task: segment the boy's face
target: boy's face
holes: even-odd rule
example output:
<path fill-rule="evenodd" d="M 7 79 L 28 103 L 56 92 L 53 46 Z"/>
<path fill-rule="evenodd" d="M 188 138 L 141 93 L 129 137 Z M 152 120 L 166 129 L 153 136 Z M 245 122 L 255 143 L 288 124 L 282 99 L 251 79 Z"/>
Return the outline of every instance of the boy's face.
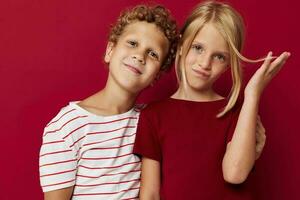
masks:
<path fill-rule="evenodd" d="M 169 44 L 168 40 L 162 31 L 154 24 L 141 21 L 137 21 L 126 26 L 123 32 L 118 39 L 117 43 L 109 43 L 107 47 L 105 58 L 105 62 L 109 63 L 109 79 L 113 80 L 118 86 L 132 93 L 137 93 L 149 85 L 156 77 L 164 61 L 169 49 Z"/>

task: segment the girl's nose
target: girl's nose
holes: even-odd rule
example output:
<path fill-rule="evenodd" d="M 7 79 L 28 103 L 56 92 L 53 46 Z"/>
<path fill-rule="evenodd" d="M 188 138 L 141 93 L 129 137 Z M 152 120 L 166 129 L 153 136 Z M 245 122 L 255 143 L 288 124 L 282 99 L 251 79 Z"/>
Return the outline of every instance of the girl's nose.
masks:
<path fill-rule="evenodd" d="M 209 55 L 202 55 L 201 58 L 198 59 L 198 66 L 202 68 L 202 69 L 209 70 L 211 69 L 211 59 Z"/>

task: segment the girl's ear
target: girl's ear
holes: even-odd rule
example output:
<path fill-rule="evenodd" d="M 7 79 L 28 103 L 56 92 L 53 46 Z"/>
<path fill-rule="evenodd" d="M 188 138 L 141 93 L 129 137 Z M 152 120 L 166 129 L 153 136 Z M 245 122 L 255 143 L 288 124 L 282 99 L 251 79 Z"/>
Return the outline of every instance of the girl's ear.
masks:
<path fill-rule="evenodd" d="M 104 59 L 105 63 L 109 63 L 110 61 L 113 50 L 114 44 L 113 42 L 108 42 L 106 49 L 105 55 Z"/>

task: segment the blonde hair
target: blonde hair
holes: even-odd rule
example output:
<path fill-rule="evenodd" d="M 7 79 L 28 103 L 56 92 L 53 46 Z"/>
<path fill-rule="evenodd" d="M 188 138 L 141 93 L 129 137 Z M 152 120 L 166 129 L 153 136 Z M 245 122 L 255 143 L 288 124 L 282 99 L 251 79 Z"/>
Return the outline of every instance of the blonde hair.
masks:
<path fill-rule="evenodd" d="M 181 38 L 178 45 L 175 63 L 176 73 L 178 81 L 182 81 L 186 83 L 186 77 L 184 67 L 184 61 L 188 52 L 191 47 L 193 41 L 199 31 L 203 28 L 205 24 L 209 23 L 213 23 L 228 44 L 230 56 L 231 74 L 233 83 L 231 90 L 229 94 L 229 99 L 227 104 L 221 112 L 216 117 L 221 117 L 223 116 L 234 107 L 239 96 L 242 84 L 242 71 L 241 67 L 240 60 L 247 62 L 259 62 L 264 60 L 264 58 L 255 60 L 249 59 L 245 57 L 240 53 L 243 47 L 244 39 L 244 25 L 243 20 L 239 13 L 235 10 L 229 5 L 224 3 L 212 1 L 206 1 L 206 2 L 199 4 L 192 12 L 187 19 L 181 31 Z"/>

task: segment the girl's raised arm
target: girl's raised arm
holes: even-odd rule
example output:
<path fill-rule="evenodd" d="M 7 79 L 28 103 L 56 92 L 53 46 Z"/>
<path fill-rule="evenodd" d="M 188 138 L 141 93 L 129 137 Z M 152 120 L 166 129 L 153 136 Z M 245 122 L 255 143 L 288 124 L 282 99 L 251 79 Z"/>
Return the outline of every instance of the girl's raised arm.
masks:
<path fill-rule="evenodd" d="M 256 121 L 258 110 L 260 97 L 264 89 L 272 79 L 279 71 L 283 65 L 290 55 L 290 53 L 286 52 L 283 53 L 277 58 L 272 62 L 272 53 L 270 52 L 262 65 L 251 78 L 245 89 L 245 97 L 239 116 L 237 123 L 231 142 L 228 143 L 226 151 L 223 160 L 222 166 L 224 179 L 228 182 L 235 184 L 241 183 L 245 181 L 254 164 L 256 156 L 255 155 L 256 140 L 255 137 Z"/>

